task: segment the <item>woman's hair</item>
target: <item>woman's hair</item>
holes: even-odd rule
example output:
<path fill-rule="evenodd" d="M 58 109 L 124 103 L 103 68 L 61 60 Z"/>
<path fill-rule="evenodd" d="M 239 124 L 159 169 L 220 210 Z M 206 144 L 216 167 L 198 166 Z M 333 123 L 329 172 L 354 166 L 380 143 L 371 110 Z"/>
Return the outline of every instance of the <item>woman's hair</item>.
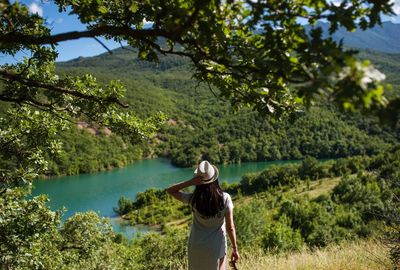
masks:
<path fill-rule="evenodd" d="M 192 207 L 196 209 L 201 215 L 207 217 L 211 217 L 215 215 L 224 208 L 223 193 L 222 189 L 221 189 L 219 184 L 218 179 L 213 182 L 209 184 L 197 185 L 193 194 L 191 197 L 191 202 Z"/>

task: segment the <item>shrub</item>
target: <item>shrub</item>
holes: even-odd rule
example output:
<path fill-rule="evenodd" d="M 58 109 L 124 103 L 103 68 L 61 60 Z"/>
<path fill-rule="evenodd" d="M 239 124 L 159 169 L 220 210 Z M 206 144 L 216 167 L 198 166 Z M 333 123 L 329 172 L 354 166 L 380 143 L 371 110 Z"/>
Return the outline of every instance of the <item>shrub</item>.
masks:
<path fill-rule="evenodd" d="M 183 269 L 186 264 L 188 234 L 187 230 L 177 229 L 175 230 L 166 230 L 164 234 L 162 235 L 158 233 L 149 233 L 134 240 L 132 245 L 138 254 L 136 260 L 136 270 L 161 269 Z"/>
<path fill-rule="evenodd" d="M 385 208 L 385 201 L 390 199 L 390 197 L 385 198 L 382 188 L 373 176 L 369 175 L 365 175 L 360 177 L 345 177 L 333 190 L 332 197 L 335 202 L 341 204 L 347 204 L 349 207 L 357 209 L 361 214 L 364 221 L 369 221 L 375 219 L 380 219 L 381 216 Z"/>
<path fill-rule="evenodd" d="M 128 213 L 134 209 L 133 201 L 128 198 L 124 196 L 123 196 L 119 199 L 118 204 L 118 208 L 113 208 L 116 213 L 120 215 L 124 215 Z"/>
<path fill-rule="evenodd" d="M 302 180 L 303 178 L 303 180 L 308 178 L 314 180 L 315 180 L 321 177 L 319 175 L 318 164 L 318 160 L 313 157 L 309 156 L 307 156 L 302 162 L 300 167 L 299 170 L 299 175 Z"/>
<path fill-rule="evenodd" d="M 238 208 L 234 212 L 235 223 L 237 234 L 238 243 L 241 245 L 250 245 L 255 243 L 265 229 L 265 212 L 266 208 L 262 205 L 260 201 L 254 200 L 249 204 Z"/>
<path fill-rule="evenodd" d="M 264 235 L 262 239 L 262 245 L 265 250 L 275 252 L 289 251 L 293 251 L 300 250 L 304 245 L 303 239 L 299 230 L 293 230 L 289 223 L 289 219 L 284 215 L 280 217 L 279 221 L 275 222 L 269 224 L 266 229 Z"/>

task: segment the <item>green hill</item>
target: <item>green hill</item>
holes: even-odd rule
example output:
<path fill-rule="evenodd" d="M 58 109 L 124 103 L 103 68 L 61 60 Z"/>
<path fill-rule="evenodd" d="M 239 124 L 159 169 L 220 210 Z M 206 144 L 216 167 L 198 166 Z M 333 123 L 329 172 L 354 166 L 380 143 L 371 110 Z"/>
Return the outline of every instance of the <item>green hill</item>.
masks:
<path fill-rule="evenodd" d="M 89 172 L 123 165 L 137 158 L 161 156 L 170 158 L 175 165 L 184 166 L 191 166 L 204 158 L 216 163 L 229 163 L 264 160 L 301 159 L 308 155 L 320 158 L 335 158 L 361 154 L 372 154 L 384 151 L 394 144 L 398 143 L 399 132 L 379 125 L 377 119 L 358 114 L 341 114 L 328 104 L 321 104 L 304 113 L 298 115 L 292 119 L 277 121 L 263 117 L 245 107 L 236 114 L 227 102 L 218 98 L 217 88 L 212 91 L 205 84 L 199 84 L 191 78 L 191 67 L 187 59 L 176 56 L 161 57 L 161 61 L 157 64 L 138 60 L 134 51 L 121 48 L 113 51 L 113 55 L 105 54 L 88 58 L 80 58 L 56 64 L 60 75 L 92 73 L 101 83 L 114 79 L 120 80 L 127 86 L 126 100 L 138 115 L 145 117 L 161 110 L 166 113 L 169 119 L 154 139 L 137 146 L 132 146 L 130 151 L 121 151 L 120 157 L 114 157 L 112 162 L 103 158 L 101 163 L 94 162 L 99 154 L 89 154 L 92 164 L 85 164 L 85 159 L 72 170 L 67 169 L 76 155 L 66 152 L 66 157 L 61 161 L 53 162 L 50 173 L 70 173 Z M 368 58 L 387 74 L 388 82 L 392 83 L 396 92 L 400 87 L 400 83 L 396 73 L 400 71 L 400 55 L 390 55 L 376 52 L 362 51 L 359 57 Z M 63 136 L 64 143 L 68 149 L 77 149 L 75 141 L 70 139 L 75 135 Z M 117 150 L 122 147 L 108 142 L 105 138 L 102 143 Z M 89 140 L 94 135 L 86 134 L 85 140 Z"/>

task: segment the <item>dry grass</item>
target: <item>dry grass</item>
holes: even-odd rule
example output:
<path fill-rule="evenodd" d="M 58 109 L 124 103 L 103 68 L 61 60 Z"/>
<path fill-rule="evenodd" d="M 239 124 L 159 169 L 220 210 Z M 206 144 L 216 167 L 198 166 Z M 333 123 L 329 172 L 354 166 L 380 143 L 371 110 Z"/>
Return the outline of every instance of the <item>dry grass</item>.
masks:
<path fill-rule="evenodd" d="M 341 180 L 341 177 L 337 177 L 333 178 L 326 178 L 311 182 L 310 189 L 310 190 L 294 193 L 299 196 L 303 196 L 307 194 L 310 198 L 315 198 L 319 196 L 320 195 L 329 193 Z M 305 184 L 298 186 L 298 189 L 303 188 L 305 188 Z"/>
<path fill-rule="evenodd" d="M 341 177 L 336 177 L 332 178 L 325 178 L 318 180 L 310 182 L 310 187 L 307 191 L 306 187 L 306 183 L 304 182 L 294 188 L 288 190 L 282 193 L 288 195 L 292 195 L 301 197 L 307 195 L 310 199 L 315 198 L 323 194 L 327 194 L 341 181 Z M 232 198 L 234 199 L 234 203 L 238 205 L 243 206 L 253 201 L 255 197 L 260 198 L 265 197 L 268 191 L 264 192 L 260 192 L 256 194 L 249 195 L 238 198 L 238 197 Z"/>
<path fill-rule="evenodd" d="M 277 270 L 288 270 L 292 269 L 301 270 L 334 270 L 364 270 L 385 269 L 385 265 L 389 265 L 389 261 L 387 257 L 387 250 L 384 246 L 374 241 L 370 240 L 356 243 L 346 243 L 339 245 L 334 245 L 327 248 L 310 251 L 311 250 L 285 255 L 280 255 L 266 254 L 261 250 L 246 251 L 241 254 L 242 258 L 239 264 L 237 265 L 239 270 L 266 270 L 270 269 Z"/>

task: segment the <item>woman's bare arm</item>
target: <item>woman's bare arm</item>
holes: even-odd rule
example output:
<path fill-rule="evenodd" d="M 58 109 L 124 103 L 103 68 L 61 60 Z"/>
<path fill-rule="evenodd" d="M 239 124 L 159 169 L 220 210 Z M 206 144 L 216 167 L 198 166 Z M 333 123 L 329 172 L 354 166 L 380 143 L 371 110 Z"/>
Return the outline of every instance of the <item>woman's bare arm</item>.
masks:
<path fill-rule="evenodd" d="M 228 210 L 225 215 L 226 227 L 227 232 L 232 245 L 232 253 L 231 260 L 235 262 L 240 259 L 239 252 L 238 254 L 238 249 L 236 239 L 236 231 L 233 219 L 233 209 L 229 210 Z"/>
<path fill-rule="evenodd" d="M 202 181 L 203 180 L 202 178 L 197 176 L 189 180 L 175 184 L 167 188 L 168 189 L 164 190 L 176 199 L 180 201 L 182 201 L 182 194 L 181 190 L 187 187 L 194 185 L 199 185 Z"/>

